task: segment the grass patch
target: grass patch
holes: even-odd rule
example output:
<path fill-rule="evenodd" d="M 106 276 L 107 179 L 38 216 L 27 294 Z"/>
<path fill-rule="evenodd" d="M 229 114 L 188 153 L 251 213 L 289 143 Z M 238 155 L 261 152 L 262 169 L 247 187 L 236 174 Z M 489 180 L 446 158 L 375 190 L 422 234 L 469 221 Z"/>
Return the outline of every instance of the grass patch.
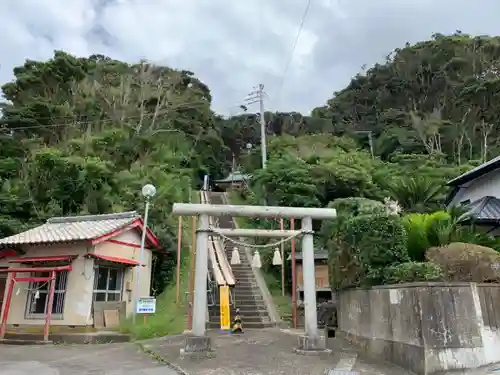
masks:
<path fill-rule="evenodd" d="M 176 285 L 175 281 L 167 286 L 163 292 L 157 298 L 156 315 L 148 316 L 146 322 L 142 315 L 137 315 L 135 327 L 131 317 L 120 325 L 120 332 L 130 334 L 134 340 L 141 340 L 150 338 L 180 334 L 187 329 L 188 298 L 190 274 L 190 257 L 192 233 L 192 220 L 189 216 L 183 219 L 183 241 L 180 275 L 180 301 L 178 306 L 176 303 Z"/>
<path fill-rule="evenodd" d="M 248 204 L 240 194 L 239 191 L 234 190 L 230 190 L 227 194 L 228 199 L 228 203 L 235 205 L 243 205 Z M 248 218 L 244 217 L 235 217 L 235 219 L 239 227 L 244 228 L 249 228 L 250 226 L 248 220 Z"/>
<path fill-rule="evenodd" d="M 276 277 L 276 275 L 262 269 L 262 274 L 280 316 L 284 321 L 291 321 L 292 311 L 292 300 L 291 295 L 285 293 L 285 296 L 282 295 L 281 282 L 281 278 Z M 238 191 L 229 191 L 228 195 L 228 199 L 231 204 L 240 205 L 248 204 L 239 193 Z M 252 228 L 248 221 L 248 218 L 244 217 L 235 217 L 236 220 L 240 228 Z"/>
<path fill-rule="evenodd" d="M 262 272 L 263 276 L 276 307 L 280 316 L 282 320 L 287 321 L 291 321 L 292 317 L 292 299 L 290 295 L 285 291 L 284 297 L 282 294 L 281 283 L 281 279 L 279 279 L 273 274 L 266 272 Z"/>

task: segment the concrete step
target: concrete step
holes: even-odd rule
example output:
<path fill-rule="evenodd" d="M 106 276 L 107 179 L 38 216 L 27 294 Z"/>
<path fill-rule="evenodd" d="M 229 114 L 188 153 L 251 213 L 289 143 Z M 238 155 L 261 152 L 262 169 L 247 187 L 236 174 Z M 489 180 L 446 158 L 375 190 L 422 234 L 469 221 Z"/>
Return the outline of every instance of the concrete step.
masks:
<path fill-rule="evenodd" d="M 239 294 L 248 295 L 252 294 L 260 295 L 260 289 L 257 287 L 253 287 L 247 286 L 249 287 L 236 287 L 231 290 L 231 296 L 234 296 Z M 219 293 L 217 293 L 213 294 L 217 297 L 219 296 Z"/>
<path fill-rule="evenodd" d="M 233 276 L 235 277 L 236 281 L 236 282 L 241 281 L 254 281 L 255 279 L 254 275 L 249 273 L 250 274 L 242 273 L 237 273 L 233 272 Z"/>
<path fill-rule="evenodd" d="M 254 282 L 246 281 L 248 282 L 240 283 L 237 282 L 233 288 L 235 290 L 242 289 L 255 288 L 253 289 L 258 288 L 258 286 L 256 282 Z"/>
<path fill-rule="evenodd" d="M 244 274 L 255 275 L 250 267 L 246 268 L 244 268 L 238 269 L 233 267 L 235 266 L 232 266 L 233 275 L 234 274 Z"/>
<path fill-rule="evenodd" d="M 236 308 L 238 308 L 240 312 L 240 314 L 247 316 L 249 316 L 255 314 L 267 314 L 267 310 L 263 307 L 255 305 L 250 305 L 252 306 L 245 306 L 244 308 L 231 306 L 230 311 L 232 315 L 236 312 Z M 220 306 L 217 306 L 217 308 L 213 307 L 214 308 L 209 309 L 210 314 L 214 314 L 215 315 L 220 314 Z"/>
<path fill-rule="evenodd" d="M 244 316 L 240 315 L 241 318 L 243 323 L 248 322 L 262 322 L 262 317 L 260 316 Z M 210 322 L 213 323 L 220 323 L 220 316 L 210 316 Z M 236 315 L 231 315 L 231 320 L 235 318 L 233 317 Z"/>
<path fill-rule="evenodd" d="M 248 329 L 256 329 L 269 328 L 274 326 L 275 325 L 269 322 L 249 322 L 247 323 L 243 322 L 243 330 Z M 207 323 L 207 328 L 212 329 L 220 329 L 220 324 L 211 322 Z"/>
<path fill-rule="evenodd" d="M 263 301 L 245 301 L 245 303 L 239 303 L 233 304 L 231 308 L 237 308 L 241 310 L 246 309 L 244 310 L 253 309 L 266 310 L 267 312 L 267 309 Z M 220 304 L 216 304 L 209 307 L 209 308 L 218 309 L 220 310 Z"/>
<path fill-rule="evenodd" d="M 237 282 L 235 286 L 234 287 L 235 290 L 240 289 L 257 288 L 258 288 L 258 286 L 256 282 Z"/>
<path fill-rule="evenodd" d="M 238 297 L 231 301 L 233 302 L 235 306 L 237 306 L 245 304 L 253 304 L 260 303 L 264 304 L 264 302 L 262 298 L 256 297 L 252 297 L 248 296 L 250 297 Z"/>
<path fill-rule="evenodd" d="M 245 299 L 251 297 L 252 299 L 256 299 L 263 300 L 262 295 L 261 297 L 260 293 L 255 293 L 255 292 L 251 290 L 247 290 L 245 291 L 238 291 L 233 294 L 233 299 L 237 300 L 240 299 Z"/>
<path fill-rule="evenodd" d="M 262 298 L 259 293 L 253 290 L 249 289 L 250 290 L 243 290 L 237 291 L 233 294 L 233 298 L 237 299 L 240 297 L 254 297 L 262 299 Z"/>

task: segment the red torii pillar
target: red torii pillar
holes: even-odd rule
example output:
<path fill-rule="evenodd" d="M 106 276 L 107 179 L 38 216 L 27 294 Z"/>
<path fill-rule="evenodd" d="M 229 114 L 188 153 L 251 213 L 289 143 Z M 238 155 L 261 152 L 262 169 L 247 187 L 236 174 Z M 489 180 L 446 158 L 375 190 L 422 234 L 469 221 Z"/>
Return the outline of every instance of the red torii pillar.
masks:
<path fill-rule="evenodd" d="M 72 267 L 70 264 L 66 266 L 48 267 L 18 268 L 0 269 L 0 273 L 10 273 L 11 275 L 6 298 L 3 308 L 3 313 L 0 328 L 0 340 L 4 339 L 6 331 L 9 312 L 12 299 L 13 290 L 15 286 L 16 282 L 50 282 L 46 316 L 44 328 L 44 341 L 48 341 L 50 323 L 52 315 L 52 306 L 54 299 L 55 288 L 56 272 L 67 271 L 71 271 Z M 17 277 L 17 273 L 32 273 L 35 272 L 49 272 L 51 276 L 45 277 Z"/>

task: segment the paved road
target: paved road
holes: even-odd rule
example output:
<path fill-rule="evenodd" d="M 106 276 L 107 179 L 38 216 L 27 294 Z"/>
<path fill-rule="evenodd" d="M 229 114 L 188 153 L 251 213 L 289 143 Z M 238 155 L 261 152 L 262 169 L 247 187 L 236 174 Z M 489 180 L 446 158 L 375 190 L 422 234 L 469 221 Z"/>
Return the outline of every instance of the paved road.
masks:
<path fill-rule="evenodd" d="M 295 354 L 293 350 L 297 343 L 297 335 L 293 332 L 271 328 L 258 330 L 246 330 L 244 334 L 228 336 L 222 335 L 215 331 L 208 333 L 213 337 L 212 344 L 215 350 L 214 358 L 202 360 L 196 360 L 187 358 L 179 359 L 179 351 L 184 342 L 182 338 L 159 339 L 149 340 L 145 344 L 149 349 L 169 362 L 184 370 L 188 375 L 321 375 L 330 374 L 383 375 L 407 375 L 408 372 L 398 368 L 360 358 L 356 353 L 348 348 L 336 347 L 330 355 L 322 356 L 307 356 Z"/>
<path fill-rule="evenodd" d="M 0 345 L 0 375 L 180 375 L 169 366 L 159 363 L 153 359 L 169 362 L 189 375 L 346 375 L 407 375 L 407 372 L 399 368 L 361 358 L 353 350 L 340 346 L 336 347 L 331 355 L 319 357 L 298 355 L 293 353 L 296 340 L 294 333 L 276 329 L 248 330 L 241 336 L 223 336 L 214 331 L 210 332 L 213 338 L 212 343 L 216 352 L 214 358 L 202 360 L 184 359 L 179 358 L 179 350 L 183 345 L 184 339 L 180 337 L 152 339 L 142 343 L 143 347 L 151 353 L 146 353 L 133 344 L 81 345 L 35 346 L 10 346 Z M 495 374 L 483 369 L 470 372 L 471 375 Z"/>
<path fill-rule="evenodd" d="M 179 375 L 167 366 L 155 362 L 152 357 L 139 350 L 134 344 L 123 344 L 56 346 L 0 346 L 0 375 L 133 375 Z"/>

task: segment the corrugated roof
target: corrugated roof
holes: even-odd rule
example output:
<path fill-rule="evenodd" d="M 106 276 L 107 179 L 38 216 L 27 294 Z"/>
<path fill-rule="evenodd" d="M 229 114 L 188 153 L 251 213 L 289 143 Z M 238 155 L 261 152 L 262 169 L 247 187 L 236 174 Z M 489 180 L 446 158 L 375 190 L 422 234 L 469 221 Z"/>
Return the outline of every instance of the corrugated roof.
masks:
<path fill-rule="evenodd" d="M 15 235 L 0 239 L 0 245 L 38 244 L 88 240 L 94 239 L 120 229 L 130 224 L 141 216 L 135 211 L 113 214 L 61 217 L 49 218 L 45 224 Z"/>
<path fill-rule="evenodd" d="M 466 206 L 467 212 L 462 216 L 465 218 L 472 219 L 475 221 L 496 221 L 500 220 L 500 199 L 492 196 L 487 196 L 473 202 Z"/>

